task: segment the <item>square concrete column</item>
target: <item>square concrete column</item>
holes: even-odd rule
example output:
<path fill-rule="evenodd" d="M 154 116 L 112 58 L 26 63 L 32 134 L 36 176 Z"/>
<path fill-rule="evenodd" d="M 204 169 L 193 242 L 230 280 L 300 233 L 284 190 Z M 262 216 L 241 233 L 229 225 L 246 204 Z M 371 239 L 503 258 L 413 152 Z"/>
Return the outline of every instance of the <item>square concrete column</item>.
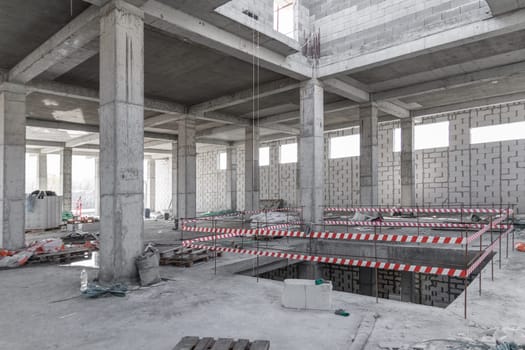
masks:
<path fill-rule="evenodd" d="M 378 150 L 378 109 L 374 104 L 359 105 L 360 131 L 360 206 L 378 206 Z"/>
<path fill-rule="evenodd" d="M 155 159 L 151 159 L 149 160 L 148 161 L 148 180 L 149 208 L 153 211 L 155 211 L 156 201 L 156 163 Z"/>
<path fill-rule="evenodd" d="M 195 120 L 192 116 L 188 116 L 178 121 L 177 166 L 177 208 L 178 218 L 192 218 L 196 217 L 196 137 Z"/>
<path fill-rule="evenodd" d="M 233 147 L 229 147 L 227 150 L 227 159 L 226 182 L 226 203 L 230 210 L 237 210 L 237 164 L 236 149 Z"/>
<path fill-rule="evenodd" d="M 3 82 L 0 86 L 0 184 L 0 223 L 0 248 L 9 249 L 18 249 L 25 246 L 24 226 L 25 222 L 25 156 L 26 92 L 23 86 Z"/>
<path fill-rule="evenodd" d="M 300 95 L 300 117 L 301 133 L 299 138 L 298 151 L 298 193 L 300 201 L 300 205 L 303 209 L 303 218 L 306 223 L 321 223 L 323 218 L 324 193 L 324 103 L 323 88 L 317 80 L 313 79 L 306 82 L 301 86 Z"/>
<path fill-rule="evenodd" d="M 407 118 L 405 119 L 401 119 L 401 163 L 400 167 L 401 177 L 401 207 L 410 207 L 415 206 L 415 180 L 413 143 L 414 137 L 414 124 L 412 118 Z"/>
<path fill-rule="evenodd" d="M 72 211 L 72 159 L 73 153 L 71 148 L 64 148 L 62 152 L 62 182 L 63 210 L 65 211 Z"/>
<path fill-rule="evenodd" d="M 48 185 L 47 184 L 47 154 L 39 154 L 38 159 L 38 169 L 39 189 L 42 190 L 46 190 Z"/>
<path fill-rule="evenodd" d="M 144 211 L 143 169 L 144 119 L 144 32 L 143 11 L 123 1 L 114 0 L 101 8 L 100 61 L 100 149 L 101 215 L 100 222 L 101 232 L 99 280 L 104 284 L 122 281 L 133 281 L 138 277 L 134 259 L 143 251 Z"/>
<path fill-rule="evenodd" d="M 177 156 L 178 149 L 177 144 L 178 143 L 174 142 L 172 144 L 172 154 L 171 161 L 172 173 L 171 171 L 172 177 L 172 198 L 171 202 L 172 206 L 172 215 L 175 219 L 176 218 L 178 213 L 177 208 L 178 189 L 177 164 L 178 157 Z"/>
<path fill-rule="evenodd" d="M 259 195 L 260 182 L 259 171 L 259 129 L 249 127 L 245 129 L 245 210 L 258 210 L 260 198 Z"/>
<path fill-rule="evenodd" d="M 100 216 L 100 158 L 96 156 L 95 161 L 95 214 L 96 216 Z"/>

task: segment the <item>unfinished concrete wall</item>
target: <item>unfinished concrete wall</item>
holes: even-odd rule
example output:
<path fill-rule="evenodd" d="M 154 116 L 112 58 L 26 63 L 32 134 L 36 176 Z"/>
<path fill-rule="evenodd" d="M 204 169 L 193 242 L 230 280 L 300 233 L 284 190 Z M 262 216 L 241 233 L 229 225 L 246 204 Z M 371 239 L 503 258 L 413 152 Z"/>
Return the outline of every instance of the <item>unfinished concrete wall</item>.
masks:
<path fill-rule="evenodd" d="M 171 204 L 173 207 L 172 198 L 172 163 L 171 159 L 158 159 L 155 163 L 155 179 L 156 183 L 155 190 L 155 210 L 167 210 Z"/>
<path fill-rule="evenodd" d="M 279 158 L 280 146 L 286 144 L 297 143 L 296 139 L 292 138 L 283 140 L 261 143 L 261 147 L 270 147 L 270 166 L 260 167 L 260 195 L 261 199 L 282 199 L 285 206 L 290 207 L 298 206 L 297 185 L 297 163 L 279 164 Z"/>
<path fill-rule="evenodd" d="M 449 121 L 449 147 L 434 148 L 414 151 L 416 201 L 417 205 L 424 206 L 451 205 L 483 205 L 516 204 L 519 213 L 525 213 L 525 163 L 522 158 L 525 147 L 525 139 L 520 140 L 470 145 L 470 128 L 514 122 L 525 121 L 525 103 L 512 103 L 504 105 L 489 107 L 423 118 L 419 123 L 426 124 L 445 121 Z M 329 159 L 330 137 L 359 134 L 359 127 L 349 129 L 325 133 L 325 205 L 347 207 L 359 205 L 359 157 Z M 261 147 L 270 147 L 270 165 L 260 167 L 260 199 L 283 199 L 286 206 L 297 206 L 296 163 L 288 164 L 279 164 L 279 148 L 281 144 L 294 143 L 294 138 L 276 141 L 261 143 Z M 379 123 L 378 135 L 379 141 L 379 204 L 400 206 L 401 202 L 400 152 L 394 152 L 394 129 L 400 127 L 399 122 Z M 216 190 L 221 192 L 227 178 L 218 176 L 216 162 L 218 152 L 208 158 L 201 155 L 198 162 L 203 172 L 198 176 L 199 200 L 199 211 L 212 210 L 226 207 L 225 200 Z M 244 167 L 238 167 L 237 191 L 238 209 L 244 209 Z M 243 145 L 237 148 L 238 163 L 242 165 L 244 154 Z M 201 183 L 206 177 L 208 185 Z"/>
<path fill-rule="evenodd" d="M 473 22 L 479 21 L 491 17 L 490 9 L 485 1 L 475 0 L 368 0 L 302 0 L 303 5 L 308 8 L 310 16 L 310 26 L 321 29 L 322 56 L 342 54 L 353 56 L 409 41 Z"/>
<path fill-rule="evenodd" d="M 346 207 L 355 206 L 359 204 L 359 187 L 360 183 L 359 174 L 359 157 L 351 157 L 334 159 L 330 159 L 330 138 L 351 135 L 359 134 L 359 127 L 353 128 L 327 133 L 325 133 L 325 148 L 325 205 L 329 206 Z"/>
<path fill-rule="evenodd" d="M 202 212 L 229 209 L 229 204 L 226 199 L 226 170 L 220 170 L 218 165 L 219 153 L 226 152 L 226 148 L 221 148 L 213 147 L 213 149 L 208 148 L 197 153 L 197 212 Z"/>

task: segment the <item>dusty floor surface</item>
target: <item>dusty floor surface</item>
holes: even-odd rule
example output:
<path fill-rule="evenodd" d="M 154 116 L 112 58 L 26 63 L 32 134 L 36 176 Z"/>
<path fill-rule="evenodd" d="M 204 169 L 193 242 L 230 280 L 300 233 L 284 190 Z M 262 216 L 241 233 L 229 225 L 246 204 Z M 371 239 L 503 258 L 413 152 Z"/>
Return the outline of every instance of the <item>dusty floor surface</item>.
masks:
<path fill-rule="evenodd" d="M 43 265 L 0 271 L 0 349 L 172 349 L 181 337 L 188 335 L 271 340 L 271 350 L 318 349 L 349 349 L 361 321 L 366 315 L 377 315 L 377 320 L 365 349 L 446 349 L 442 342 L 427 342 L 433 339 L 444 339 L 495 344 L 495 337 L 525 338 L 525 253 L 511 251 L 508 260 L 503 258 L 501 271 L 495 263 L 495 279 L 492 283 L 489 263 L 482 274 L 482 295 L 478 296 L 478 280 L 468 288 L 468 321 L 463 318 L 463 295 L 446 309 L 442 309 L 381 299 L 376 303 L 375 298 L 339 292 L 334 292 L 333 308 L 345 308 L 352 314 L 346 319 L 329 312 L 288 310 L 279 306 L 283 283 L 227 273 L 223 266 L 238 260 L 238 256 L 226 255 L 218 260 L 217 276 L 214 273 L 214 262 L 200 263 L 191 268 L 161 267 L 161 276 L 172 279 L 153 287 L 136 289 L 123 298 L 114 297 L 92 300 L 79 297 L 79 278 L 81 267 Z M 171 241 L 176 235 L 166 223 L 146 223 L 146 240 Z M 515 239 L 525 241 L 525 232 L 520 232 Z M 466 344 L 453 349 L 477 349 Z M 96 269 L 88 269 L 91 278 L 96 275 Z"/>

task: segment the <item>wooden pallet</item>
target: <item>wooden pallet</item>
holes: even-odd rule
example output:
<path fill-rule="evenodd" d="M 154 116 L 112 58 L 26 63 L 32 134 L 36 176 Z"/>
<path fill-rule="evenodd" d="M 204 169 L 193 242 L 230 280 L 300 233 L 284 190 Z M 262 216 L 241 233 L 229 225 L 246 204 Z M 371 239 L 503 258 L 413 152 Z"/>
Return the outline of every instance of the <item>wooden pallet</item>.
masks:
<path fill-rule="evenodd" d="M 81 260 L 86 259 L 91 257 L 92 251 L 89 249 L 82 247 L 78 248 L 74 248 L 68 249 L 64 251 L 54 253 L 50 253 L 34 255 L 28 260 L 27 264 L 48 263 L 68 263 L 75 260 Z"/>
<path fill-rule="evenodd" d="M 204 249 L 198 249 L 183 247 L 177 247 L 161 252 L 160 265 L 170 265 L 190 267 L 196 262 L 207 261 L 215 257 L 215 254 L 214 252 Z M 217 251 L 216 256 L 219 257 L 223 254 Z"/>
<path fill-rule="evenodd" d="M 248 340 L 244 339 L 235 340 L 230 338 L 220 338 L 216 340 L 212 338 L 184 337 L 175 347 L 173 350 L 266 350 L 270 349 L 270 342 L 265 340 L 256 340 L 252 342 Z"/>

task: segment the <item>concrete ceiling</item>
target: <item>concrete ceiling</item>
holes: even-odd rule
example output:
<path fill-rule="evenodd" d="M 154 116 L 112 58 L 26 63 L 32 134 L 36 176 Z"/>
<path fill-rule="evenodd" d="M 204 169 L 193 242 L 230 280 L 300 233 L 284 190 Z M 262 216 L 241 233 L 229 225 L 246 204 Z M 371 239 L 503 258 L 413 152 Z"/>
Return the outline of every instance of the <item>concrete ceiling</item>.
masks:
<path fill-rule="evenodd" d="M 88 4 L 80 0 L 66 0 L 26 0 L 22 1 L 4 0 L 0 0 L 0 68 L 5 69 L 10 69 L 71 20 L 88 7 Z"/>
<path fill-rule="evenodd" d="M 351 74 L 350 77 L 368 85 L 372 92 L 381 91 L 422 81 L 439 78 L 440 73 L 445 76 L 475 71 L 509 63 L 522 61 L 525 57 L 524 52 L 519 51 L 525 49 L 525 30 L 515 32 L 483 40 L 453 48 L 437 51 L 411 58 L 398 61 Z"/>
<path fill-rule="evenodd" d="M 175 101 L 187 105 L 192 105 L 241 90 L 252 87 L 253 66 L 250 64 L 207 48 L 161 33 L 150 27 L 145 28 L 145 96 Z M 99 57 L 96 55 L 57 79 L 59 82 L 97 89 L 99 78 Z M 261 83 L 282 79 L 282 75 L 260 68 L 259 75 Z"/>

